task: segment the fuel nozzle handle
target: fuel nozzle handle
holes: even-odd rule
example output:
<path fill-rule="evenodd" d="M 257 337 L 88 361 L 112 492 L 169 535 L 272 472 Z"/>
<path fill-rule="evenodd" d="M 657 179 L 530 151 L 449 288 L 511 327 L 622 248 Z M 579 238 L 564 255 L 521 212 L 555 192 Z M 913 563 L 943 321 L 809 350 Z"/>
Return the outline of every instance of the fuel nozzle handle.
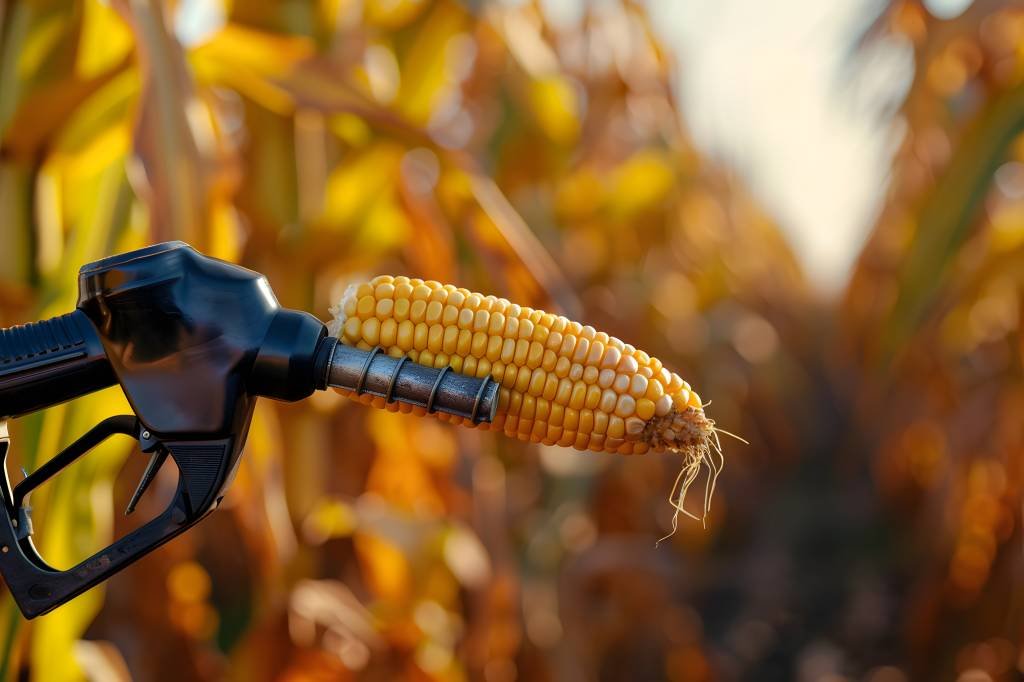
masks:
<path fill-rule="evenodd" d="M 107 359 L 100 339 L 87 318 L 79 309 L 70 313 L 42 321 L 0 329 L 0 418 L 20 416 L 115 384 L 117 380 Z"/>
<path fill-rule="evenodd" d="M 488 376 L 481 379 L 456 373 L 449 367 L 439 369 L 419 364 L 406 357 L 394 358 L 384 353 L 381 348 L 365 350 L 342 344 L 332 337 L 324 340 L 318 354 L 320 363 L 324 364 L 324 385 L 348 390 L 358 395 L 368 394 L 383 398 L 388 402 L 401 402 L 425 409 L 428 413 L 443 412 L 464 418 L 475 424 L 493 421 L 498 405 L 498 383 Z"/>
<path fill-rule="evenodd" d="M 86 264 L 80 269 L 78 305 L 67 315 L 0 331 L 0 575 L 24 615 L 32 619 L 82 593 L 196 524 L 217 507 L 236 471 L 257 399 L 297 401 L 328 385 L 462 417 L 474 423 L 493 420 L 498 402 L 498 384 L 489 377 L 479 379 L 389 356 L 380 349 L 364 350 L 340 344 L 313 314 L 282 308 L 261 274 L 201 254 L 182 242 L 165 242 Z M 33 546 L 27 495 L 111 435 L 131 435 L 152 458 L 128 508 L 130 512 L 165 460 L 172 459 L 178 470 L 178 486 L 171 501 L 162 513 L 67 571 L 49 566 Z M 117 383 L 135 414 L 104 419 L 12 488 L 5 471 L 9 443 L 4 421 Z"/>

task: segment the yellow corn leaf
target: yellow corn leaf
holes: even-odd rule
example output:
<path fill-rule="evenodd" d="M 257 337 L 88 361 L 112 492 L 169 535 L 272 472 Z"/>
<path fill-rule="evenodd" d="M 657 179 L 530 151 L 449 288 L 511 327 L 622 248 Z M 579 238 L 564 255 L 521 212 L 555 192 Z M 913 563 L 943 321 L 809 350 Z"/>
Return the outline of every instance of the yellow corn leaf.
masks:
<path fill-rule="evenodd" d="M 381 254 L 406 244 L 415 232 L 406 214 L 393 198 L 381 196 L 371 205 L 364 222 L 359 229 L 355 245 L 356 249 L 367 254 Z"/>
<path fill-rule="evenodd" d="M 570 175 L 558 185 L 556 192 L 556 211 L 567 220 L 580 220 L 596 213 L 602 206 L 605 196 L 605 186 L 601 179 L 594 170 L 588 167 L 583 167 Z"/>
<path fill-rule="evenodd" d="M 64 127 L 92 97 L 125 69 L 128 63 L 124 61 L 121 68 L 112 70 L 92 80 L 64 79 L 36 89 L 20 105 L 11 123 L 8 136 L 2 141 L 11 157 L 29 161 L 48 151 L 53 139 L 59 136 Z"/>
<path fill-rule="evenodd" d="M 67 80 L 63 68 L 74 56 L 69 47 L 75 44 L 76 15 L 60 3 L 40 1 L 34 2 L 6 3 L 2 6 L 4 21 L 0 59 L 0 137 L 7 138 L 15 113 L 24 102 L 41 88 L 58 81 Z"/>
<path fill-rule="evenodd" d="M 111 253 L 124 253 L 141 248 L 151 243 L 149 232 L 149 225 L 145 207 L 139 199 L 131 198 L 129 202 L 125 224 L 118 234 L 111 235 L 113 245 L 110 249 Z"/>
<path fill-rule="evenodd" d="M 538 125 L 547 137 L 557 144 L 567 145 L 572 143 L 577 139 L 580 128 L 580 108 L 577 94 L 571 82 L 565 76 L 551 75 L 532 81 L 529 86 L 528 98 L 530 109 Z"/>
<path fill-rule="evenodd" d="M 29 170 L 18 164 L 4 161 L 0 163 L 0 206 L 7 207 L 3 232 L 4 242 L 0 252 L 0 283 L 22 285 L 27 285 L 31 272 L 31 217 L 29 212 L 30 180 Z"/>
<path fill-rule="evenodd" d="M 663 201 L 675 184 L 675 176 L 672 165 L 666 154 L 653 150 L 646 150 L 637 153 L 629 159 L 616 171 L 612 190 L 609 194 L 610 207 L 619 218 L 627 218 L 639 212 L 653 208 Z"/>
<path fill-rule="evenodd" d="M 442 169 L 437 185 L 436 194 L 437 199 L 445 213 L 451 216 L 459 216 L 473 200 L 473 189 L 469 175 L 462 170 L 451 165 L 445 165 Z"/>
<path fill-rule="evenodd" d="M 368 586 L 377 598 L 389 601 L 404 602 L 410 591 L 412 578 L 409 564 L 402 550 L 391 542 L 377 535 L 357 532 L 353 539 L 355 550 Z"/>
<path fill-rule="evenodd" d="M 41 167 L 37 176 L 35 198 L 36 228 L 36 266 L 41 276 L 52 277 L 61 263 L 64 241 L 61 179 L 59 169 L 61 165 L 50 160 Z"/>
<path fill-rule="evenodd" d="M 8 124 L 17 108 L 21 89 L 21 84 L 18 74 L 17 66 L 21 49 L 31 25 L 31 9 L 27 3 L 17 3 L 12 7 L 4 6 L 5 32 L 4 39 L 0 44 L 0 92 L 5 93 L 0 99 L 0 132 L 6 133 Z"/>
<path fill-rule="evenodd" d="M 0 660 L 0 680 L 6 681 L 15 679 L 12 672 L 18 670 L 21 664 L 22 650 L 18 647 L 19 639 L 19 633 L 24 618 L 9 593 L 5 592 L 0 598 L 2 618 L 0 622 L 3 629 L 0 633 L 0 641 L 2 660 Z"/>
<path fill-rule="evenodd" d="M 42 16 L 29 33 L 21 47 L 17 63 L 17 74 L 21 79 L 29 80 L 38 74 L 50 53 L 60 48 L 61 43 L 67 39 L 70 28 L 68 15 L 54 12 Z"/>
<path fill-rule="evenodd" d="M 354 11 L 354 0 L 317 0 L 316 5 L 320 21 L 325 29 L 331 32 L 338 30 L 340 21 L 344 19 L 346 25 L 357 17 Z"/>
<path fill-rule="evenodd" d="M 78 107 L 58 135 L 53 146 L 53 153 L 62 157 L 86 157 L 99 151 L 95 146 L 95 140 L 113 129 L 128 130 L 128 119 L 139 93 L 141 84 L 137 69 L 128 69 L 104 85 Z M 102 163 L 83 158 L 82 162 L 92 169 L 109 163 L 110 154 L 100 154 L 103 158 Z"/>
<path fill-rule="evenodd" d="M 327 181 L 323 220 L 330 224 L 342 227 L 349 227 L 363 220 L 378 200 L 393 193 L 393 179 L 398 172 L 403 150 L 400 146 L 390 142 L 380 142 L 355 155 L 348 158 L 331 173 Z"/>
<path fill-rule="evenodd" d="M 394 30 L 407 25 L 416 19 L 430 3 L 425 0 L 367 0 L 364 4 L 364 19 L 367 24 L 383 29 Z"/>
<path fill-rule="evenodd" d="M 190 51 L 189 62 L 197 82 L 203 85 L 217 85 L 230 88 L 266 108 L 280 114 L 290 114 L 294 108 L 291 95 L 273 80 L 287 75 L 297 63 L 313 56 L 315 45 L 306 37 L 276 35 L 232 24 L 228 24 L 202 44 Z"/>
<path fill-rule="evenodd" d="M 992 229 L 992 248 L 998 252 L 1009 252 L 1020 248 L 1024 241 L 1024 202 L 1016 202 L 998 208 L 991 217 Z"/>
<path fill-rule="evenodd" d="M 81 32 L 79 38 L 75 72 L 82 78 L 92 78 L 114 67 L 132 52 L 133 44 L 131 31 L 124 21 L 111 6 L 98 0 L 86 0 L 83 4 L 83 16 Z"/>
<path fill-rule="evenodd" d="M 453 3 L 438 3 L 419 27 L 414 40 L 400 58 L 401 83 L 397 100 L 397 108 L 407 120 L 423 126 L 428 122 L 440 97 L 449 83 L 450 70 L 448 49 L 451 39 L 467 28 L 466 12 Z"/>
<path fill-rule="evenodd" d="M 264 76 L 282 76 L 287 74 L 295 63 L 314 55 L 315 46 L 310 39 L 302 36 L 275 34 L 229 23 L 192 51 L 192 57 L 199 61 L 208 61 L 229 64 L 235 67 L 244 66 Z"/>
<path fill-rule="evenodd" d="M 303 537 L 310 544 L 320 544 L 329 539 L 351 536 L 358 526 L 358 518 L 355 511 L 351 505 L 342 500 L 334 498 L 324 498 L 316 503 L 303 523 Z"/>
<path fill-rule="evenodd" d="M 379 495 L 394 508 L 423 514 L 438 515 L 444 513 L 444 504 L 421 458 L 417 457 L 417 440 L 412 436 L 413 419 L 406 415 L 379 410 L 368 415 L 368 429 L 377 449 L 377 455 L 367 477 L 366 489 Z"/>
<path fill-rule="evenodd" d="M 227 62 L 193 58 L 193 72 L 201 85 L 214 85 L 228 88 L 244 96 L 263 107 L 278 114 L 287 115 L 293 112 L 294 106 L 292 99 L 286 90 L 263 76 L 244 66 L 235 66 Z"/>
<path fill-rule="evenodd" d="M 69 286 L 64 281 L 58 285 L 55 303 L 57 307 L 52 314 L 65 313 L 74 306 L 77 298 L 74 273 L 78 264 L 90 262 L 110 253 L 114 247 L 117 237 L 126 225 L 130 210 L 132 195 L 125 176 L 123 157 L 116 159 L 94 176 L 91 182 L 84 182 L 71 193 L 75 211 L 69 211 L 69 218 L 74 226 L 64 257 L 65 268 L 63 272 L 69 274 L 55 275 L 73 283 Z"/>
<path fill-rule="evenodd" d="M 222 199 L 217 201 L 212 205 L 208 241 L 208 255 L 232 262 L 238 262 L 243 246 L 243 231 L 238 213 L 234 206 L 228 201 Z"/>
<path fill-rule="evenodd" d="M 74 192 L 74 188 L 94 177 L 115 163 L 122 163 L 131 146 L 131 130 L 129 122 L 122 120 L 88 138 L 86 145 L 80 153 L 71 158 L 63 165 L 65 186 L 73 190 L 68 198 L 85 200 L 89 206 L 96 197 Z M 69 215 L 75 215 L 76 212 L 72 206 L 69 210 Z"/>
<path fill-rule="evenodd" d="M 341 113 L 328 117 L 328 128 L 344 142 L 353 147 L 360 147 L 366 144 L 372 137 L 372 132 L 366 122 L 355 114 Z"/>
<path fill-rule="evenodd" d="M 936 180 L 935 186 L 920 208 L 918 230 L 929 238 L 914 239 L 902 263 L 898 284 L 898 296 L 879 339 L 883 364 L 895 358 L 930 313 L 943 286 L 947 285 L 951 267 L 964 243 L 977 229 L 977 214 L 995 171 L 1005 159 L 1024 122 L 1024 84 L 1019 84 L 987 101 L 986 106 L 966 129 L 945 170 Z"/>

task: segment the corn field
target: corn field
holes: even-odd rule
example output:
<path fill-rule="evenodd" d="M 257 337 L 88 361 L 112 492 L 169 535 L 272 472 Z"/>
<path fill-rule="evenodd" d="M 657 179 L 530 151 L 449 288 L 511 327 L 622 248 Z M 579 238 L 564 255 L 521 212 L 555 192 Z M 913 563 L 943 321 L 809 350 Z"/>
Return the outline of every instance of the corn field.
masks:
<path fill-rule="evenodd" d="M 384 273 L 449 283 L 578 320 L 650 353 L 694 385 L 717 424 L 750 442 L 723 441 L 727 461 L 704 524 L 680 518 L 678 532 L 655 547 L 674 522 L 669 494 L 682 464 L 670 453 L 583 452 L 377 409 L 328 391 L 296 404 L 260 401 L 235 481 L 219 510 L 190 532 L 49 615 L 26 623 L 5 590 L 0 599 L 0 676 L 5 680 L 778 680 L 1013 680 L 1024 674 L 1024 612 L 1021 496 L 1024 474 L 1024 9 L 1011 0 L 978 0 L 957 19 L 938 20 L 917 0 L 887 2 L 862 40 L 898 39 L 913 47 L 914 79 L 896 114 L 902 128 L 881 211 L 841 296 L 824 296 L 809 283 L 775 221 L 731 171 L 698 151 L 674 97 L 676 58 L 658 39 L 645 5 L 623 0 L 588 5 L 579 24 L 551 23 L 538 2 L 431 0 L 290 0 L 286 2 L 211 2 L 6 0 L 0 9 L 0 326 L 64 314 L 76 305 L 78 267 L 101 257 L 172 238 L 266 274 L 282 305 L 330 319 L 348 286 Z M 66 569 L 161 512 L 175 487 L 174 472 L 162 476 L 131 518 L 121 514 L 146 461 L 123 441 L 109 440 L 33 495 L 35 542 L 51 565 Z M 130 411 L 116 387 L 12 422 L 11 480 L 39 465 L 104 417 Z"/>

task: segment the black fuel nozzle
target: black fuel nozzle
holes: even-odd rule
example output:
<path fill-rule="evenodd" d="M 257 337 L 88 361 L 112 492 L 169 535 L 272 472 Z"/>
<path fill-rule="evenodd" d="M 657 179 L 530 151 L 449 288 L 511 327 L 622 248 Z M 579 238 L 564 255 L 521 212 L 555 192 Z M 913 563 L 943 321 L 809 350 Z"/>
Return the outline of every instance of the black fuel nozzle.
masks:
<path fill-rule="evenodd" d="M 24 616 L 31 618 L 61 605 L 191 527 L 217 506 L 234 474 L 258 396 L 288 401 L 303 399 L 316 390 L 333 386 L 465 417 L 475 423 L 492 420 L 497 404 L 497 384 L 489 378 L 477 379 L 391 357 L 377 349 L 368 351 L 345 346 L 327 335 L 325 325 L 310 314 L 281 308 L 262 274 L 200 254 L 183 242 L 168 242 L 98 261 L 80 269 L 78 308 L 66 316 L 0 331 L 0 462 L 5 466 L 0 484 L 4 510 L 0 515 L 0 571 Z M 32 544 L 27 502 L 30 492 L 114 434 L 130 435 L 152 459 L 127 508 L 130 513 L 169 456 L 179 470 L 178 489 L 164 513 L 69 570 L 59 571 L 46 564 Z M 12 488 L 6 473 L 7 438 L 3 419 L 20 416 L 103 388 L 119 382 L 135 414 L 105 419 Z"/>

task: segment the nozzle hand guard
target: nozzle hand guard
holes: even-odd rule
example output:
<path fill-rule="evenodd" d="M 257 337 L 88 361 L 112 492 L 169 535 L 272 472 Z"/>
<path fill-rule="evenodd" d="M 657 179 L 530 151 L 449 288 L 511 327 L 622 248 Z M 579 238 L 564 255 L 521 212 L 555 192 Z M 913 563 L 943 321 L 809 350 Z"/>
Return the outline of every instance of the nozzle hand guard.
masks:
<path fill-rule="evenodd" d="M 257 396 L 294 402 L 332 384 L 363 392 L 387 383 L 387 398 L 422 405 L 432 395 L 430 406 L 478 421 L 490 420 L 497 401 L 497 384 L 388 358 L 385 354 L 339 346 L 319 320 L 309 314 L 281 308 L 263 275 L 202 255 L 182 242 L 169 242 L 91 263 L 80 270 L 78 307 L 68 315 L 0 331 L 0 491 L 4 508 L 0 516 L 0 571 L 21 611 L 28 618 L 43 614 L 95 585 L 186 530 L 216 508 L 236 470 Z M 69 570 L 59 571 L 46 564 L 32 543 L 28 493 L 113 434 L 133 436 L 152 458 L 128 507 L 130 512 L 168 456 L 176 463 L 180 475 L 174 497 L 165 512 Z M 135 414 L 107 418 L 12 488 L 5 467 L 9 444 L 5 421 L 109 386 L 119 382 Z M 355 378 L 359 387 L 346 385 Z"/>

